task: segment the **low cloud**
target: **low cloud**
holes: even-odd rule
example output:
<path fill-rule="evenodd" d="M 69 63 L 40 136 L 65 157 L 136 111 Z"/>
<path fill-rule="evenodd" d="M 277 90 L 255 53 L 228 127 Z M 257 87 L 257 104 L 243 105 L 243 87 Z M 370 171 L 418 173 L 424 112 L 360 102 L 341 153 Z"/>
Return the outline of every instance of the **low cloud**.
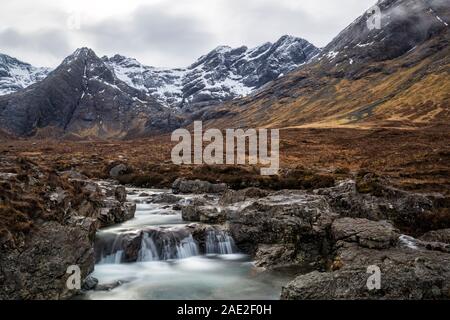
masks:
<path fill-rule="evenodd" d="M 38 60 L 43 66 L 51 66 L 61 61 L 61 57 L 70 52 L 70 45 L 66 34 L 59 30 L 50 29 L 24 33 L 14 29 L 9 28 L 4 30 L 0 31 L 0 43 L 2 47 L 6 49 L 6 53 L 21 58 L 25 52 L 28 61 Z"/>
<path fill-rule="evenodd" d="M 80 31 L 84 36 L 88 38 L 97 50 L 111 54 L 118 53 L 143 59 L 147 62 L 157 66 L 166 64 L 170 62 L 170 66 L 185 66 L 192 61 L 192 57 L 202 55 L 214 45 L 214 36 L 208 32 L 208 28 L 197 20 L 189 16 L 172 13 L 166 6 L 154 6 L 139 7 L 133 14 L 121 19 L 110 19 L 89 25 L 84 25 Z"/>

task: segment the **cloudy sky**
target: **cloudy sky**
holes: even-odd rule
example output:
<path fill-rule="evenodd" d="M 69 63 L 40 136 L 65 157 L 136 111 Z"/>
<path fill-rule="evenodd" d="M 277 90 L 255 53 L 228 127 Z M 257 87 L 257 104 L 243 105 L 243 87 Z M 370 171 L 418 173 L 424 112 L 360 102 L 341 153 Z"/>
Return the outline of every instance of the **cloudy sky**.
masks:
<path fill-rule="evenodd" d="M 373 4 L 377 0 L 126 0 L 16 0 L 12 1 L 2 1 L 0 15 L 0 53 L 5 53 L 38 66 L 57 66 L 63 58 L 79 47 L 86 46 L 95 50 L 98 55 L 111 55 L 118 53 L 135 58 L 148 65 L 174 67 L 183 67 L 189 65 L 199 57 L 219 45 L 228 45 L 234 47 L 245 45 L 253 47 L 269 41 L 273 42 L 283 35 L 288 34 L 305 38 L 317 46 L 325 46 L 333 37 Z"/>

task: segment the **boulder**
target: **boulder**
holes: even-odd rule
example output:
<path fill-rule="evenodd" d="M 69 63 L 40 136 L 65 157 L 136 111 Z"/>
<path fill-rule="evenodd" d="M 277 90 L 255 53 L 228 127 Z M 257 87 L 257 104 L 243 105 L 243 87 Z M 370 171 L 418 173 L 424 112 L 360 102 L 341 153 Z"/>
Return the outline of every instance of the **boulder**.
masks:
<path fill-rule="evenodd" d="M 127 221 L 133 218 L 135 214 L 136 210 L 136 204 L 127 202 L 126 203 L 122 203 L 115 199 L 107 198 L 103 202 L 98 218 L 100 222 L 100 227 L 103 228 L 109 226 Z"/>
<path fill-rule="evenodd" d="M 372 221 L 365 219 L 342 218 L 334 221 L 331 228 L 331 233 L 333 238 L 336 242 L 340 241 L 353 242 L 357 243 L 363 247 L 378 249 L 386 249 L 394 246 L 397 244 L 399 236 L 398 230 L 393 227 L 392 224 L 386 221 Z"/>
<path fill-rule="evenodd" d="M 128 166 L 124 164 L 120 164 L 113 166 L 109 171 L 109 176 L 112 178 L 116 178 L 126 173 L 130 170 Z"/>
<path fill-rule="evenodd" d="M 315 190 L 316 194 L 325 196 L 329 202 L 334 211 L 345 217 L 364 218 L 375 221 L 384 220 L 392 221 L 396 227 L 410 230 L 421 229 L 420 222 L 426 220 L 425 215 L 435 212 L 435 199 L 440 198 L 435 195 L 426 195 L 413 193 L 400 190 L 391 187 L 378 185 L 376 194 L 360 192 L 361 187 L 358 188 L 356 182 L 352 180 L 346 180 L 334 187 Z"/>
<path fill-rule="evenodd" d="M 126 202 L 127 196 L 127 192 L 125 187 L 121 186 L 117 186 L 114 191 L 114 195 L 117 200 L 121 203 L 122 203 Z"/>
<path fill-rule="evenodd" d="M 227 185 L 222 183 L 220 184 L 214 184 L 206 181 L 194 180 L 188 180 L 180 178 L 173 183 L 172 187 L 173 193 L 178 194 L 202 194 L 206 193 L 215 194 L 219 194 L 225 192 L 227 189 Z"/>
<path fill-rule="evenodd" d="M 414 300 L 429 299 L 450 299 L 450 255 L 430 251 L 418 252 L 400 249 L 376 250 L 352 246 L 351 248 L 347 248 L 342 268 L 333 272 L 322 272 L 315 271 L 298 277 L 283 288 L 281 298 L 286 300 L 345 299 L 388 299 L 399 300 L 410 299 Z M 377 266 L 381 272 L 381 288 L 372 290 L 367 286 L 369 278 L 372 274 L 368 273 L 368 266 Z"/>
<path fill-rule="evenodd" d="M 269 191 L 256 188 L 252 187 L 253 188 L 249 188 L 241 190 L 236 191 L 234 190 L 226 190 L 221 197 L 219 201 L 220 205 L 228 205 L 233 204 L 238 202 L 242 202 L 250 199 L 254 199 L 263 198 L 269 195 L 270 193 Z"/>
<path fill-rule="evenodd" d="M 183 221 L 196 222 L 200 222 L 204 223 L 215 224 L 224 223 L 226 220 L 226 212 L 219 206 L 215 202 L 204 199 L 196 198 L 188 204 L 181 207 Z"/>
<path fill-rule="evenodd" d="M 440 229 L 442 230 L 437 230 L 428 232 L 421 236 L 420 239 L 421 240 L 429 242 L 439 242 L 443 243 L 450 244 L 450 229 Z"/>
<path fill-rule="evenodd" d="M 82 281 L 93 271 L 95 262 L 93 245 L 96 228 L 96 219 L 81 217 L 72 217 L 65 225 L 52 221 L 43 223 L 35 226 L 35 230 L 29 237 L 25 246 L 22 250 L 16 250 L 0 253 L 0 281 L 1 285 L 0 292 L 0 299 L 40 300 L 59 299 L 64 299 L 72 297 L 76 292 L 67 288 L 66 282 L 70 274 L 65 273 L 69 267 L 75 265 L 80 267 Z"/>
<path fill-rule="evenodd" d="M 324 197 L 305 193 L 300 191 L 280 191 L 262 199 L 240 202 L 226 208 L 230 231 L 238 246 L 247 253 L 254 254 L 261 245 L 281 245 L 287 248 L 295 247 L 295 261 L 301 264 L 315 264 L 319 266 L 324 263 L 323 258 L 329 250 L 329 229 L 333 221 L 337 217 L 332 211 Z"/>

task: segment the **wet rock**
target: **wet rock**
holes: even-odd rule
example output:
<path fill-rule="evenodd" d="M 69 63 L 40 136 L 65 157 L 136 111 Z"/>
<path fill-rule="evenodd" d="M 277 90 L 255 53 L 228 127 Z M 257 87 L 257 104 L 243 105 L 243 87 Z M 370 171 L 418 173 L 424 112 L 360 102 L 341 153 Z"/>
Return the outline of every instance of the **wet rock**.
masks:
<path fill-rule="evenodd" d="M 153 196 L 149 199 L 147 200 L 151 203 L 161 203 L 174 204 L 182 200 L 184 198 L 168 193 L 163 193 L 161 194 L 157 194 Z"/>
<path fill-rule="evenodd" d="M 392 224 L 386 221 L 372 221 L 365 219 L 342 218 L 334 221 L 331 228 L 331 234 L 335 241 L 339 241 L 354 242 L 363 247 L 378 249 L 386 249 L 395 246 L 400 235 L 396 229 L 392 225 Z"/>
<path fill-rule="evenodd" d="M 102 228 L 109 226 L 127 221 L 133 218 L 135 214 L 136 210 L 136 204 L 132 203 L 121 203 L 115 199 L 109 198 L 104 201 L 98 218 Z"/>
<path fill-rule="evenodd" d="M 221 197 L 219 201 L 220 205 L 227 205 L 245 201 L 251 199 L 263 198 L 269 195 L 271 193 L 268 191 L 256 188 L 246 188 L 248 189 L 238 190 L 239 191 L 231 190 L 226 190 Z"/>
<path fill-rule="evenodd" d="M 3 252 L 0 256 L 0 281 L 2 285 L 0 291 L 0 299 L 63 299 L 71 297 L 77 292 L 67 289 L 66 282 L 69 276 L 66 272 L 69 266 L 76 265 L 80 267 L 82 279 L 86 278 L 93 270 L 95 261 L 94 256 L 93 244 L 96 228 L 96 220 L 84 217 L 76 217 L 63 224 L 56 222 L 45 222 L 35 226 L 35 230 L 28 239 L 25 247 L 21 251 L 15 250 L 7 253 Z"/>
<path fill-rule="evenodd" d="M 126 188 L 122 186 L 119 186 L 115 188 L 114 193 L 116 199 L 121 203 L 127 202 L 126 201 L 127 197 L 127 193 Z"/>
<path fill-rule="evenodd" d="M 143 236 L 142 232 L 130 232 L 119 234 L 110 233 L 106 232 L 102 232 L 97 235 L 95 245 L 96 263 L 100 262 L 103 258 L 114 254 L 119 251 L 122 251 L 121 260 L 122 263 L 136 262 L 138 258 Z"/>
<path fill-rule="evenodd" d="M 375 221 L 382 220 L 389 220 L 394 222 L 395 226 L 404 229 L 411 229 L 420 228 L 420 223 L 425 215 L 433 212 L 434 204 L 432 197 L 425 195 L 408 192 L 400 190 L 384 185 L 377 184 L 375 195 L 370 193 L 363 193 L 359 192 L 356 182 L 352 180 L 347 180 L 334 187 L 315 190 L 316 194 L 325 196 L 333 209 L 342 216 L 357 218 L 364 218 Z"/>
<path fill-rule="evenodd" d="M 198 222 L 214 224 L 224 223 L 226 220 L 226 212 L 214 202 L 203 199 L 196 198 L 189 204 L 182 206 L 181 210 L 182 212 L 182 217 L 184 221 L 194 222 Z"/>
<path fill-rule="evenodd" d="M 313 195 L 298 191 L 281 191 L 261 199 L 237 203 L 226 209 L 230 231 L 238 246 L 244 251 L 253 254 L 260 245 L 282 245 L 288 248 L 293 246 L 296 250 L 295 259 L 298 263 L 322 265 L 324 256 L 329 249 L 328 231 L 333 221 L 337 216 L 333 213 L 324 197 Z"/>
<path fill-rule="evenodd" d="M 91 276 L 88 276 L 84 281 L 81 288 L 83 291 L 87 291 L 94 290 L 97 286 L 99 282 L 98 279 L 95 278 Z"/>
<path fill-rule="evenodd" d="M 359 247 L 354 245 L 345 249 L 340 253 L 340 258 L 344 260 L 342 268 L 338 271 L 321 273 L 317 271 L 300 276 L 283 288 L 282 293 L 282 299 L 300 300 L 309 299 L 409 299 L 417 300 L 424 299 L 450 299 L 450 255 L 429 251 L 417 253 L 411 250 L 392 249 L 388 250 L 375 250 Z M 381 290 L 369 290 L 367 283 L 370 275 L 367 271 L 369 266 L 378 266 L 381 271 Z"/>
<path fill-rule="evenodd" d="M 288 245 L 284 245 L 277 244 L 273 245 L 259 245 L 256 251 L 255 256 L 255 266 L 259 268 L 270 269 L 274 269 L 278 267 L 284 267 L 287 265 L 291 265 L 294 263 L 296 256 L 296 250 L 294 244 Z"/>
<path fill-rule="evenodd" d="M 110 291 L 120 286 L 126 282 L 121 281 L 117 281 L 112 283 L 106 284 L 100 284 L 95 287 L 95 291 Z"/>
<path fill-rule="evenodd" d="M 175 181 L 172 186 L 173 193 L 178 194 L 202 194 L 204 193 L 217 194 L 225 192 L 227 189 L 227 185 L 222 183 L 223 184 L 214 184 L 206 181 L 194 180 L 188 180 L 181 178 Z"/>

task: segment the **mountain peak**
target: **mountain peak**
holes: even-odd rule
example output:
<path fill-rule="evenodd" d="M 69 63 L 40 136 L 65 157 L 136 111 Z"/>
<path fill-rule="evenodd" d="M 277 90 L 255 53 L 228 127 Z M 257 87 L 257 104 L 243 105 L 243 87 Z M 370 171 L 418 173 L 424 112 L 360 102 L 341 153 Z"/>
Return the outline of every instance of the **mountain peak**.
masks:
<path fill-rule="evenodd" d="M 86 47 L 82 47 L 77 49 L 63 61 L 63 64 L 69 64 L 76 60 L 80 59 L 87 59 L 89 58 L 94 59 L 98 59 L 98 57 L 95 52 L 91 49 Z"/>

